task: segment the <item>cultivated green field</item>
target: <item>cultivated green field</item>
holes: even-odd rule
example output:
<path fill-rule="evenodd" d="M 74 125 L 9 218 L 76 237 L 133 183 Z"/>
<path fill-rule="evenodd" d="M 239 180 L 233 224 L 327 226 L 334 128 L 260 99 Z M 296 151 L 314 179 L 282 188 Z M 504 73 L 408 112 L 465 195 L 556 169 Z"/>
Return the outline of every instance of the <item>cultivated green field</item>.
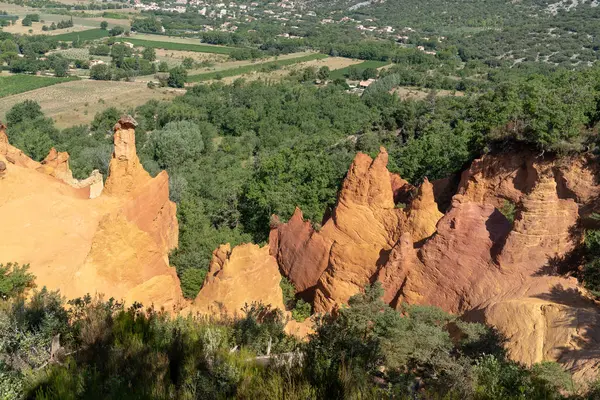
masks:
<path fill-rule="evenodd" d="M 30 75 L 13 75 L 11 76 L 0 76 L 0 98 L 12 95 L 26 92 L 44 87 L 53 85 L 78 79 L 74 77 L 57 78 L 51 77 L 41 77 Z"/>
<path fill-rule="evenodd" d="M 327 55 L 319 53 L 315 53 L 306 56 L 281 60 L 252 64 L 225 70 L 211 72 L 188 76 L 187 82 L 199 82 L 214 79 L 221 77 L 221 78 L 241 75 L 252 72 L 273 67 L 279 68 L 284 66 L 321 59 L 327 58 Z"/>
<path fill-rule="evenodd" d="M 86 30 L 78 32 L 74 32 L 58 35 L 52 37 L 60 41 L 73 41 L 78 38 L 81 40 L 94 40 L 103 38 L 109 36 L 108 30 L 96 29 L 89 29 L 91 30 Z"/>
<path fill-rule="evenodd" d="M 236 49 L 229 47 L 199 44 L 191 44 L 171 42 L 161 41 L 156 41 L 128 38 L 120 38 L 119 40 L 123 42 L 128 42 L 138 46 L 156 48 L 164 49 L 168 50 L 189 51 L 206 53 L 229 54 Z"/>
<path fill-rule="evenodd" d="M 332 71 L 330 75 L 330 79 L 344 78 L 348 72 L 350 68 L 354 68 L 359 70 L 363 70 L 369 68 L 374 68 L 376 69 L 384 66 L 390 64 L 390 62 L 384 61 L 380 61 L 368 60 L 370 61 L 365 61 L 358 64 L 354 65 L 344 68 Z"/>

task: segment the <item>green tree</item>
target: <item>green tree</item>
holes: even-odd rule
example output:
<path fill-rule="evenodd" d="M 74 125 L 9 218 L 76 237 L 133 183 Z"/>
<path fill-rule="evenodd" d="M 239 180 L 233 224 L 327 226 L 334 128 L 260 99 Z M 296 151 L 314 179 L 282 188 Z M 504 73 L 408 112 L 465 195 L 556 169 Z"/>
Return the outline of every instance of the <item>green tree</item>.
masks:
<path fill-rule="evenodd" d="M 17 53 L 19 52 L 19 48 L 17 44 L 12 40 L 8 38 L 6 39 L 0 43 L 0 53 Z"/>
<path fill-rule="evenodd" d="M 160 72 L 168 72 L 169 68 L 169 66 L 167 62 L 166 61 L 162 61 L 159 63 L 158 70 Z"/>
<path fill-rule="evenodd" d="M 69 60 L 66 59 L 61 57 L 55 57 L 51 64 L 53 71 L 54 69 L 55 76 L 60 77 L 64 77 L 68 76 L 69 64 Z"/>
<path fill-rule="evenodd" d="M 113 133 L 113 128 L 116 123 L 122 115 L 121 111 L 114 107 L 109 107 L 101 112 L 97 113 L 94 118 L 91 124 L 91 130 L 96 133 L 102 136 L 109 135 Z"/>
<path fill-rule="evenodd" d="M 362 79 L 366 80 L 368 79 L 377 78 L 378 74 L 377 69 L 373 68 L 367 68 L 362 71 Z"/>
<path fill-rule="evenodd" d="M 33 159 L 39 161 L 43 160 L 47 155 L 53 144 L 50 133 L 54 133 L 55 129 L 52 124 L 52 121 L 41 118 L 33 121 L 28 121 L 15 126 L 9 127 L 8 135 L 13 145 L 20 149 Z"/>
<path fill-rule="evenodd" d="M 152 62 L 156 60 L 156 53 L 154 48 L 150 47 L 147 47 L 143 50 L 142 55 L 143 59 Z"/>
<path fill-rule="evenodd" d="M 301 81 L 304 82 L 312 82 L 316 79 L 317 75 L 316 69 L 313 67 L 308 67 L 303 70 L 301 77 Z"/>
<path fill-rule="evenodd" d="M 330 74 L 330 70 L 328 66 L 323 66 L 318 70 L 317 77 L 318 79 L 322 81 L 327 81 L 325 80 L 329 79 Z"/>
<path fill-rule="evenodd" d="M 100 28 L 103 30 L 107 30 L 108 26 L 108 25 L 107 21 L 102 21 L 100 24 Z"/>
<path fill-rule="evenodd" d="M 109 66 L 105 64 L 97 64 L 90 68 L 90 78 L 94 80 L 111 80 L 112 78 L 112 72 L 110 66 Z"/>
<path fill-rule="evenodd" d="M 189 268 L 182 272 L 180 279 L 182 291 L 184 296 L 189 299 L 194 299 L 202 287 L 205 278 L 207 273 L 206 269 L 193 268 Z"/>
<path fill-rule="evenodd" d="M 181 67 L 175 67 L 169 71 L 169 75 L 167 83 L 169 87 L 178 88 L 184 88 L 187 77 L 187 72 L 185 68 Z"/>
<path fill-rule="evenodd" d="M 130 47 L 123 44 L 115 44 L 111 47 L 111 51 L 110 55 L 112 59 L 114 66 L 118 68 L 122 68 L 124 64 L 125 59 L 132 56 L 132 50 Z"/>
<path fill-rule="evenodd" d="M 109 35 L 113 37 L 122 35 L 125 31 L 123 27 L 119 26 L 115 26 L 109 30 Z"/>
<path fill-rule="evenodd" d="M 186 57 L 182 62 L 182 67 L 186 69 L 192 69 L 194 66 L 194 59 L 190 57 Z"/>
<path fill-rule="evenodd" d="M 24 102 L 15 104 L 6 114 L 6 121 L 9 127 L 19 124 L 23 122 L 33 120 L 44 117 L 41 107 L 38 103 L 32 100 L 25 100 Z"/>
<path fill-rule="evenodd" d="M 206 129 L 206 123 L 202 127 L 197 124 L 190 121 L 180 121 L 178 122 L 170 122 L 161 129 L 152 133 L 148 145 L 151 150 L 152 156 L 161 168 L 174 168 L 182 165 L 186 162 L 194 162 L 198 160 L 205 149 L 205 139 L 203 134 Z"/>
<path fill-rule="evenodd" d="M 32 274 L 28 272 L 29 264 L 21 266 L 16 263 L 8 263 L 5 265 L 0 263 L 0 298 L 6 300 L 9 298 L 14 298 L 23 295 L 27 289 L 34 288 L 35 286 L 34 280 L 35 278 Z"/>

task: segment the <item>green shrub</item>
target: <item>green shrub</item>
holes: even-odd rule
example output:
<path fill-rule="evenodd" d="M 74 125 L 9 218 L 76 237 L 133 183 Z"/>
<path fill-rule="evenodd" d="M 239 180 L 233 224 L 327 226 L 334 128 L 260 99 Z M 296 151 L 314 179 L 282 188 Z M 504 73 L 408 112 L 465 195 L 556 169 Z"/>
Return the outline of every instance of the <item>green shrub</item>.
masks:
<path fill-rule="evenodd" d="M 177 67 L 170 70 L 168 79 L 167 83 L 169 87 L 178 88 L 184 88 L 187 77 L 187 72 L 185 68 L 181 67 Z"/>
<path fill-rule="evenodd" d="M 312 313 L 312 308 L 310 303 L 308 303 L 301 299 L 299 299 L 296 303 L 294 308 L 292 310 L 292 316 L 296 321 L 301 322 L 310 317 Z"/>
<path fill-rule="evenodd" d="M 595 296 L 600 297 L 600 259 L 595 259 L 584 266 L 582 274 L 582 278 L 584 286 L 592 292 Z"/>
<path fill-rule="evenodd" d="M 189 268 L 184 270 L 180 277 L 181 287 L 184 297 L 191 299 L 195 298 L 202 287 L 207 273 L 206 269 Z"/>
<path fill-rule="evenodd" d="M 284 304 L 288 310 L 293 309 L 295 302 L 295 288 L 292 282 L 287 278 L 282 276 L 280 283 L 280 286 L 282 290 L 283 296 L 283 300 Z"/>
<path fill-rule="evenodd" d="M 584 287 L 591 291 L 593 295 L 600 297 L 600 230 L 590 229 L 585 232 L 584 241 L 587 263 L 585 264 L 580 277 L 583 282 Z"/>
<path fill-rule="evenodd" d="M 515 222 L 514 221 L 516 210 L 515 204 L 509 200 L 505 199 L 502 207 L 500 211 L 508 220 L 511 224 Z"/>
<path fill-rule="evenodd" d="M 29 264 L 21 266 L 17 263 L 8 263 L 5 265 L 0 263 L 0 298 L 5 299 L 12 298 L 23 295 L 27 289 L 35 287 L 34 276 L 28 272 Z"/>

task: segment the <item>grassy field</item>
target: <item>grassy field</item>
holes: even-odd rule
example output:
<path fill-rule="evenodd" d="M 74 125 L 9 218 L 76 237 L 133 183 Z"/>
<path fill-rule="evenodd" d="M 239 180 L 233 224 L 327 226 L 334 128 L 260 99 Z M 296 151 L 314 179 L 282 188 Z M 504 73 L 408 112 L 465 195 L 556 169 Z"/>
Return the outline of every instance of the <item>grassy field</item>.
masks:
<path fill-rule="evenodd" d="M 61 41 L 75 41 L 79 36 L 80 40 L 94 40 L 103 38 L 109 36 L 108 30 L 96 29 L 89 29 L 91 30 L 86 30 L 78 32 L 74 32 L 58 35 L 54 35 L 54 38 Z"/>
<path fill-rule="evenodd" d="M 78 78 L 69 77 L 63 78 L 45 77 L 41 77 L 30 75 L 13 75 L 11 76 L 0 76 L 0 98 L 22 93 L 41 88 L 75 80 Z"/>
<path fill-rule="evenodd" d="M 359 70 L 363 70 L 369 68 L 376 68 L 374 69 L 380 68 L 386 65 L 390 64 L 390 62 L 368 60 L 370 61 L 365 61 L 355 65 L 348 67 L 336 70 L 331 72 L 330 77 L 331 79 L 344 78 L 348 72 L 350 68 L 355 68 Z"/>
<path fill-rule="evenodd" d="M 315 53 L 306 56 L 281 60 L 258 63 L 246 65 L 235 68 L 193 75 L 188 76 L 187 81 L 191 83 L 221 78 L 243 75 L 254 71 L 267 70 L 270 68 L 278 68 L 303 62 L 327 58 L 329 56 L 319 53 Z"/>
<path fill-rule="evenodd" d="M 57 127 L 61 128 L 90 123 L 93 119 L 96 113 L 110 107 L 115 107 L 126 112 L 130 109 L 141 105 L 152 99 L 161 101 L 172 100 L 175 96 L 185 93 L 184 89 L 172 89 L 168 88 L 154 89 L 147 88 L 147 84 L 143 82 L 126 82 L 79 80 L 71 82 L 67 82 L 2 98 L 0 102 L 0 120 L 4 119 L 6 114 L 15 104 L 28 100 L 33 100 L 39 103 L 46 116 L 51 117 L 55 122 Z"/>
<path fill-rule="evenodd" d="M 120 38 L 119 40 L 123 42 L 128 42 L 138 46 L 156 48 L 164 49 L 168 50 L 189 51 L 207 53 L 224 54 L 228 54 L 232 52 L 234 48 L 229 47 L 200 44 L 179 43 L 166 41 L 157 41 L 129 38 Z"/>

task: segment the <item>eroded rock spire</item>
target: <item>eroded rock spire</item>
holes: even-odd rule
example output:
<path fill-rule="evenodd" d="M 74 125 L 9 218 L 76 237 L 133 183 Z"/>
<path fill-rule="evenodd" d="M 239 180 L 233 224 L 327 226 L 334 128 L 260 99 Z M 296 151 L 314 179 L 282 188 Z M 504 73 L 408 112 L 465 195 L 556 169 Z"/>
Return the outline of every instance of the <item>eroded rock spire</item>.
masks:
<path fill-rule="evenodd" d="M 138 123 L 130 116 L 123 116 L 114 127 L 114 149 L 112 158 L 109 165 L 109 175 L 107 179 L 105 189 L 106 193 L 114 195 L 122 195 L 131 192 L 138 186 L 149 180 L 150 176 L 144 169 L 140 162 L 136 152 L 135 135 L 135 129 Z"/>

